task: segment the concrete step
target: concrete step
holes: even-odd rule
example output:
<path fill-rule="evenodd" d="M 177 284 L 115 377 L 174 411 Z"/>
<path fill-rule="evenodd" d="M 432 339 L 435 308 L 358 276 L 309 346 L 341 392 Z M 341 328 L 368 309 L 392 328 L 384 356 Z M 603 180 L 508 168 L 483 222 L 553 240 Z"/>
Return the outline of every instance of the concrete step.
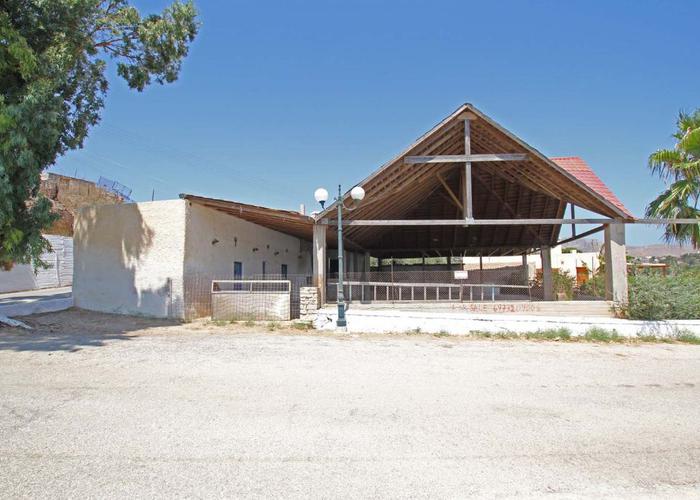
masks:
<path fill-rule="evenodd" d="M 429 312 L 438 312 L 442 311 L 455 312 L 462 311 L 477 314 L 519 314 L 553 316 L 579 316 L 614 317 L 612 309 L 612 302 L 606 301 L 555 301 L 551 302 L 539 301 L 485 301 L 483 302 L 414 302 L 376 303 L 362 304 L 354 302 L 350 305 L 350 309 L 361 310 L 375 310 L 388 309 L 417 310 Z"/>

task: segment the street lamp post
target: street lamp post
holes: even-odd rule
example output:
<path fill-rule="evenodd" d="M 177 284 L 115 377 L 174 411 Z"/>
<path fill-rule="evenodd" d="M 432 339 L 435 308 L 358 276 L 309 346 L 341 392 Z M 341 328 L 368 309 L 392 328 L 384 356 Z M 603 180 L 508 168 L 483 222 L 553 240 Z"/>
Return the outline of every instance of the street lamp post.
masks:
<path fill-rule="evenodd" d="M 338 279 L 337 296 L 338 318 L 336 324 L 338 328 L 345 328 L 347 324 L 345 315 L 344 286 L 343 228 L 342 223 L 342 212 L 344 208 L 349 211 L 355 210 L 365 196 L 365 192 L 363 188 L 359 186 L 355 186 L 350 193 L 354 206 L 352 207 L 345 207 L 343 202 L 341 184 L 338 187 L 338 195 L 335 199 L 337 206 L 338 268 Z M 323 188 L 318 188 L 314 194 L 315 199 L 323 208 L 328 198 L 328 191 Z"/>

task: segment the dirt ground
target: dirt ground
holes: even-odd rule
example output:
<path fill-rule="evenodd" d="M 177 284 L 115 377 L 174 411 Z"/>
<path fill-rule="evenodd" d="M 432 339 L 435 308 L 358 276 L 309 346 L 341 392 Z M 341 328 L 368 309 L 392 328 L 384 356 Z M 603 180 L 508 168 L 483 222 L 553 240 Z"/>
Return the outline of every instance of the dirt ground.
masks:
<path fill-rule="evenodd" d="M 543 497 L 624 497 L 697 498 L 700 494 L 700 346 L 679 344 L 607 344 L 475 339 L 419 335 L 338 335 L 272 325 L 218 325 L 206 322 L 188 324 L 70 310 L 24 318 L 35 330 L 0 329 L 0 496 L 7 497 L 296 497 Z"/>

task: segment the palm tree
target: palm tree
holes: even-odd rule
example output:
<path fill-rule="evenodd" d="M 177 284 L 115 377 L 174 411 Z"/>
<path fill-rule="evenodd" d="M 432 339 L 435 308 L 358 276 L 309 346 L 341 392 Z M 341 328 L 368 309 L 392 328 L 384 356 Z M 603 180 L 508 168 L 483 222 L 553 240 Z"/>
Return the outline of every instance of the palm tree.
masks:
<path fill-rule="evenodd" d="M 666 183 L 671 182 L 667 189 L 649 204 L 646 210 L 646 216 L 654 218 L 698 218 L 699 224 L 668 224 L 665 229 L 664 238 L 667 242 L 690 243 L 696 249 L 700 248 L 700 210 L 698 206 L 700 198 L 700 108 L 691 114 L 680 112 L 677 122 L 678 130 L 673 136 L 677 142 L 675 148 L 658 150 L 649 156 L 649 166 L 653 174 L 657 175 Z"/>

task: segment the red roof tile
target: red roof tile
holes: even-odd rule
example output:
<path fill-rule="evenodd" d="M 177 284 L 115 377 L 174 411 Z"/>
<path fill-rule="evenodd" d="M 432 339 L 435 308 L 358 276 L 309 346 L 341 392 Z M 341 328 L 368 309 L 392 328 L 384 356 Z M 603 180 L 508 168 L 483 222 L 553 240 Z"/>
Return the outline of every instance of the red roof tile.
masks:
<path fill-rule="evenodd" d="M 629 217 L 633 218 L 633 216 L 622 203 L 595 173 L 587 163 L 582 158 L 573 156 L 571 157 L 552 157 L 550 159 L 603 198 L 618 208 Z"/>

